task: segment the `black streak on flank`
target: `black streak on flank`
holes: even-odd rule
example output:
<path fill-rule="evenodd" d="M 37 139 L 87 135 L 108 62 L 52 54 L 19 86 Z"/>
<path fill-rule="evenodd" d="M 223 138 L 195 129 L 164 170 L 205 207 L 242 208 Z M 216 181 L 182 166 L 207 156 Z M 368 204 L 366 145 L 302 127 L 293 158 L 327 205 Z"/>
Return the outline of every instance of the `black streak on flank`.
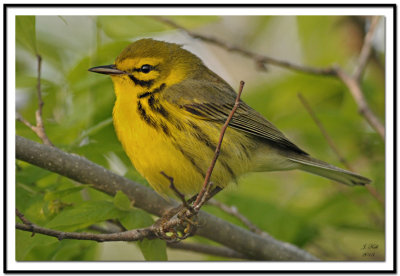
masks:
<path fill-rule="evenodd" d="M 154 81 L 155 80 L 150 80 L 146 81 L 137 79 L 137 78 L 132 75 L 128 75 L 130 79 L 134 82 L 135 85 L 140 85 L 138 86 L 150 88 L 153 85 Z"/>
<path fill-rule="evenodd" d="M 181 123 L 177 120 L 173 120 L 172 124 L 180 131 L 184 130 L 183 129 L 183 127 Z"/>
<path fill-rule="evenodd" d="M 182 149 L 178 144 L 174 144 L 176 148 L 180 151 L 185 158 L 191 162 L 191 163 L 197 171 L 198 172 L 199 172 L 202 177 L 205 178 L 205 174 L 201 168 L 198 165 L 190 154 Z"/>
<path fill-rule="evenodd" d="M 165 82 L 164 84 L 163 82 L 160 86 L 152 91 L 153 94 L 158 93 L 163 91 L 166 86 Z"/>
<path fill-rule="evenodd" d="M 138 95 L 138 97 L 139 99 L 147 97 L 151 95 L 153 93 L 148 91 L 143 93 L 142 93 Z"/>
<path fill-rule="evenodd" d="M 161 122 L 160 125 L 164 133 L 168 136 L 170 136 L 170 132 L 168 126 L 163 122 Z"/>
<path fill-rule="evenodd" d="M 137 108 L 138 112 L 143 120 L 148 124 L 153 127 L 157 129 L 157 125 L 153 118 L 149 116 L 146 112 L 146 111 L 143 107 L 140 101 L 138 101 L 137 104 Z"/>
<path fill-rule="evenodd" d="M 236 179 L 234 178 L 236 177 L 233 171 L 229 165 L 224 161 L 220 160 L 222 161 L 220 161 L 223 167 L 227 170 L 230 175 L 231 175 L 232 179 Z"/>
<path fill-rule="evenodd" d="M 192 122 L 189 122 L 189 124 L 193 129 L 194 130 L 192 133 L 195 138 L 203 143 L 212 150 L 214 151 L 216 149 L 216 145 L 213 144 L 210 138 L 207 134 L 203 132 L 199 126 Z"/>
<path fill-rule="evenodd" d="M 164 83 L 162 84 L 157 88 L 155 88 L 155 89 L 151 91 L 147 91 L 138 95 L 138 98 L 144 98 L 154 94 L 162 92 L 166 86 L 166 84 Z"/>
<path fill-rule="evenodd" d="M 241 147 L 243 152 L 244 152 L 248 159 L 249 157 L 250 159 L 250 155 L 245 145 L 241 143 L 240 142 L 240 147 Z"/>
<path fill-rule="evenodd" d="M 148 100 L 148 104 L 151 109 L 156 112 L 160 114 L 165 118 L 168 119 L 169 114 L 165 109 L 159 102 L 160 101 L 153 96 L 155 95 L 151 95 Z"/>

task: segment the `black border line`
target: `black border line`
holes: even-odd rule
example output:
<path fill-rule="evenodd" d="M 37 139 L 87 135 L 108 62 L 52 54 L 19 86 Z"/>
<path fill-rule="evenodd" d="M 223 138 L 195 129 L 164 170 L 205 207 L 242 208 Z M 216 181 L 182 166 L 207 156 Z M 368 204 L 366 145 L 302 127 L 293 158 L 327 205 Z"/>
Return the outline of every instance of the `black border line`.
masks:
<path fill-rule="evenodd" d="M 341 4 L 330 3 L 326 4 L 298 4 L 294 3 L 292 4 L 278 4 L 274 3 L 268 4 L 260 4 L 256 3 L 250 4 L 226 4 L 222 3 L 208 4 L 197 3 L 189 4 L 143 4 L 144 3 L 136 4 L 89 4 L 85 3 L 83 4 L 4 4 L 5 7 L 24 7 L 22 8 L 31 7 L 74 7 L 81 8 L 88 7 L 92 8 L 101 7 L 114 7 L 118 8 L 125 7 L 144 7 L 148 8 L 155 7 L 169 7 L 173 8 L 180 7 L 184 8 L 193 7 L 206 7 L 210 8 L 221 7 L 227 8 L 244 7 L 250 8 L 265 7 L 273 8 L 275 7 L 279 8 L 294 7 L 312 7 L 316 8 L 327 7 L 340 7 L 344 8 L 351 7 L 395 7 L 396 4 L 385 3 L 379 4 L 370 3 L 362 4 L 355 3 Z"/>
<path fill-rule="evenodd" d="M 398 115 L 396 107 L 397 107 L 397 5 L 393 5 L 393 14 L 394 26 L 393 30 L 394 34 L 393 38 L 394 46 L 393 58 L 394 62 L 393 73 L 393 80 L 394 84 L 393 88 L 394 98 L 393 102 L 394 118 L 394 130 L 393 128 L 394 134 L 394 160 L 393 169 L 394 173 L 393 192 L 393 200 L 394 210 L 393 214 L 394 218 L 393 224 L 394 228 L 393 239 L 394 248 L 393 257 L 394 261 L 393 266 L 393 272 L 397 274 L 397 203 L 396 199 L 397 193 L 397 170 L 396 172 L 397 164 L 397 115 Z M 385 118 L 386 125 L 388 125 L 389 118 Z"/>
<path fill-rule="evenodd" d="M 3 79 L 3 127 L 4 125 L 3 132 L 3 185 L 4 190 L 3 197 L 3 257 L 3 262 L 4 266 L 3 271 L 5 274 L 7 271 L 7 231 L 6 227 L 7 221 L 7 201 L 6 197 L 7 193 L 7 140 L 6 129 L 7 131 L 7 87 L 7 63 L 6 61 L 7 55 L 7 8 L 5 5 L 3 8 Z"/>
<path fill-rule="evenodd" d="M 236 274 L 245 272 L 254 274 L 267 273 L 273 273 L 314 274 L 318 273 L 331 274 L 335 273 L 366 274 L 374 274 L 378 273 L 391 274 L 397 274 L 397 203 L 396 199 L 397 191 L 397 174 L 396 170 L 397 164 L 397 93 L 397 6 L 398 5 L 385 3 L 381 4 L 358 4 L 354 3 L 346 4 L 245 4 L 199 4 L 194 4 L 3 4 L 3 109 L 3 148 L 4 152 L 3 159 L 3 189 L 4 187 L 3 199 L 3 273 L 28 274 L 51 274 L 80 273 L 88 274 L 125 273 L 164 273 L 169 274 L 173 273 L 177 274 L 190 273 L 196 274 L 203 273 Z M 266 8 L 284 8 L 288 7 L 311 8 L 321 8 L 338 7 L 343 8 L 354 7 L 358 8 L 373 7 L 393 8 L 394 29 L 393 27 L 394 61 L 394 75 L 393 79 L 394 97 L 393 105 L 394 111 L 394 170 L 393 196 L 394 212 L 393 211 L 394 218 L 393 225 L 394 229 L 393 236 L 394 247 L 393 258 L 393 270 L 373 270 L 369 271 L 357 270 L 337 270 L 333 271 L 315 270 L 292 271 L 290 270 L 259 270 L 255 271 L 245 270 L 236 271 L 222 270 L 174 270 L 161 271 L 153 270 L 135 270 L 129 271 L 107 270 L 103 271 L 89 270 L 70 270 L 66 271 L 52 270 L 36 270 L 32 271 L 18 270 L 8 270 L 7 265 L 7 196 L 7 137 L 6 133 L 7 127 L 7 8 L 23 8 L 40 7 L 59 8 L 71 7 L 78 8 L 107 8 L 112 7 L 119 8 L 124 7 L 147 8 L 155 8 L 159 7 L 166 8 L 193 8 L 197 7 L 218 8 L 255 8 L 259 7 Z M 385 118 L 386 125 L 388 125 L 389 118 Z"/>

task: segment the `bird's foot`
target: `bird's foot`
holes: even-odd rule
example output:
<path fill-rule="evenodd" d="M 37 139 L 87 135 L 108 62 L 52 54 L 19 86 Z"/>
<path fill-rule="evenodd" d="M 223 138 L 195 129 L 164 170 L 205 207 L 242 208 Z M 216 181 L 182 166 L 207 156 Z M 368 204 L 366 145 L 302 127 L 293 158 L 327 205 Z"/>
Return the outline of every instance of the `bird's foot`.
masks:
<path fill-rule="evenodd" d="M 194 211 L 193 208 L 188 208 L 183 205 L 179 205 L 181 206 L 171 209 L 166 213 L 154 224 L 156 236 L 168 242 L 178 242 L 187 238 L 195 234 L 198 225 L 197 218 L 197 212 Z"/>

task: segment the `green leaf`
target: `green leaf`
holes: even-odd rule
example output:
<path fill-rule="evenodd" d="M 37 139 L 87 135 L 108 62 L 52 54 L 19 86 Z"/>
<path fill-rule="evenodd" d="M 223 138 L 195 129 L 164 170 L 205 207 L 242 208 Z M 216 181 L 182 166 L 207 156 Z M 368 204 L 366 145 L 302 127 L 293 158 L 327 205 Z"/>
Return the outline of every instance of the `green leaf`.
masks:
<path fill-rule="evenodd" d="M 125 216 L 120 219 L 121 224 L 127 229 L 134 229 L 147 227 L 153 224 L 154 221 L 150 215 L 144 211 L 139 209 L 134 209 L 128 213 L 129 214 Z"/>
<path fill-rule="evenodd" d="M 98 24 L 103 31 L 111 38 L 118 40 L 125 39 L 130 39 L 150 33 L 161 32 L 173 28 L 168 25 L 161 22 L 154 18 L 147 16 L 100 16 L 98 19 Z M 217 16 L 173 16 L 168 18 L 186 28 L 192 28 L 201 26 L 207 23 L 214 22 L 220 18 Z"/>
<path fill-rule="evenodd" d="M 31 204 L 31 200 L 37 193 L 36 191 L 27 185 L 20 183 L 16 183 L 16 188 L 15 186 L 16 192 L 15 198 L 16 200 L 16 207 L 22 212 L 29 208 Z"/>
<path fill-rule="evenodd" d="M 59 242 L 56 238 L 44 235 L 37 234 L 33 236 L 28 232 L 17 230 L 16 233 L 16 256 L 15 256 L 17 261 L 24 261 L 28 260 L 27 256 L 35 247 L 40 246 L 45 246 L 47 249 L 52 245 Z M 40 256 L 34 260 L 42 260 L 43 256 Z M 43 251 L 42 254 L 43 255 Z"/>
<path fill-rule="evenodd" d="M 31 184 L 36 182 L 50 175 L 51 173 L 50 171 L 40 168 L 36 166 L 27 166 L 21 170 L 16 174 L 16 178 L 17 182 L 20 182 L 26 184 Z"/>
<path fill-rule="evenodd" d="M 148 240 L 146 239 L 137 243 L 143 255 L 146 260 L 159 261 L 167 260 L 166 245 L 165 241 L 159 240 Z M 128 229 L 135 229 L 147 227 L 153 224 L 155 222 L 150 215 L 142 210 L 138 209 L 133 209 L 135 210 L 130 211 L 128 215 L 120 219 L 121 224 Z"/>
<path fill-rule="evenodd" d="M 151 32 L 158 32 L 167 30 L 169 27 L 162 23 L 149 17 L 143 16 L 98 16 L 98 22 L 101 27 L 106 34 L 111 38 L 120 40 L 123 39 L 129 39 Z"/>
<path fill-rule="evenodd" d="M 132 209 L 132 203 L 130 199 L 121 191 L 119 190 L 114 197 L 114 205 L 119 209 L 124 211 L 128 211 Z"/>
<path fill-rule="evenodd" d="M 78 229 L 84 228 L 95 223 L 104 221 L 108 219 L 112 219 L 119 218 L 123 213 L 114 206 L 111 202 L 105 201 L 87 201 L 78 206 L 70 209 L 66 209 L 61 212 L 51 221 L 46 225 L 47 228 L 60 229 L 67 231 L 72 231 Z"/>
<path fill-rule="evenodd" d="M 43 198 L 47 201 L 49 201 L 63 198 L 64 197 L 73 193 L 79 192 L 80 191 L 86 187 L 83 186 L 79 186 L 71 188 L 70 188 L 58 191 L 53 191 L 46 193 L 45 197 Z"/>
<path fill-rule="evenodd" d="M 59 261 L 77 261 L 92 260 L 95 252 L 99 244 L 95 241 L 73 240 L 62 240 L 58 245 L 58 247 L 52 252 L 48 258 L 48 260 Z"/>
<path fill-rule="evenodd" d="M 143 241 L 139 241 L 138 244 L 141 251 L 144 257 L 147 261 L 167 261 L 166 244 L 166 242 L 158 239 L 152 240 L 144 239 Z"/>
<path fill-rule="evenodd" d="M 16 16 L 16 42 L 22 46 L 26 49 L 34 54 L 38 54 L 36 40 L 35 16 Z"/>
<path fill-rule="evenodd" d="M 36 194 L 31 194 L 29 198 L 25 198 L 26 200 L 27 201 L 23 201 L 24 199 L 24 195 L 23 197 L 19 196 L 16 196 L 16 197 L 17 203 L 16 201 L 17 206 L 16 206 L 28 219 L 34 223 L 41 225 L 43 223 L 47 222 L 47 218 L 45 213 L 43 211 L 43 198 L 42 194 L 38 193 Z M 20 187 L 22 186 L 18 185 L 19 186 L 16 190 L 16 192 L 20 192 L 21 191 Z"/>

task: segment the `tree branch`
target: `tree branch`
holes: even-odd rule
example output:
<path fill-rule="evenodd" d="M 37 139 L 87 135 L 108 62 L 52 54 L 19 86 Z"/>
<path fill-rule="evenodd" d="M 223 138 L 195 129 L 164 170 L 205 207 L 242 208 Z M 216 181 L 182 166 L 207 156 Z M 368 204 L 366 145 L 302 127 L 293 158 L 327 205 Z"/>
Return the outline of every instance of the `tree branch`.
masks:
<path fill-rule="evenodd" d="M 294 64 L 287 61 L 280 60 L 267 56 L 256 53 L 235 45 L 231 45 L 219 39 L 194 32 L 189 30 L 165 17 L 154 16 L 151 17 L 165 24 L 182 31 L 194 39 L 199 39 L 205 42 L 216 45 L 228 51 L 234 52 L 251 59 L 258 65 L 258 68 L 264 68 L 264 66 L 269 64 L 294 71 L 315 75 L 320 75 L 338 78 L 343 83 L 347 86 L 357 105 L 360 115 L 364 117 L 371 126 L 381 137 L 384 141 L 384 136 L 385 128 L 367 104 L 359 83 L 359 80 L 370 54 L 371 42 L 374 29 L 375 31 L 376 22 L 371 23 L 371 27 L 365 38 L 363 48 L 359 58 L 359 62 L 355 69 L 355 74 L 351 76 L 344 72 L 341 68 L 334 66 L 323 68 L 318 68 Z"/>
<path fill-rule="evenodd" d="M 176 206 L 175 202 L 168 202 L 160 196 L 150 189 L 111 172 L 102 167 L 91 162 L 84 158 L 74 154 L 69 154 L 64 152 L 59 149 L 34 142 L 16 135 L 16 158 L 67 177 L 84 184 L 91 184 L 93 188 L 101 191 L 113 196 L 119 189 L 129 197 L 131 201 L 135 202 L 135 206 L 153 214 L 160 216 L 171 208 Z M 261 237 L 240 227 L 236 226 L 204 212 L 200 210 L 199 215 L 199 228 L 196 234 L 210 239 L 216 242 L 226 246 L 251 258 L 266 260 L 282 260 L 303 261 L 318 260 L 314 256 L 290 244 L 276 240 L 271 237 Z"/>
<path fill-rule="evenodd" d="M 43 143 L 50 146 L 54 146 L 46 134 L 43 122 L 42 116 L 42 112 L 44 104 L 44 103 L 42 99 L 41 86 L 41 68 L 42 60 L 41 56 L 37 53 L 37 59 L 38 63 L 37 70 L 38 74 L 37 79 L 37 88 L 38 104 L 38 108 L 35 113 L 36 121 L 36 125 L 31 124 L 18 113 L 17 114 L 16 118 L 21 122 L 24 124 L 29 128 L 41 139 Z"/>
<path fill-rule="evenodd" d="M 41 234 L 54 237 L 60 240 L 66 239 L 85 240 L 90 240 L 99 242 L 116 241 L 135 241 L 142 240 L 145 238 L 150 239 L 155 238 L 153 230 L 150 228 L 144 228 L 121 232 L 105 234 L 94 233 L 76 232 L 65 232 L 42 227 L 32 223 L 30 225 L 17 223 L 16 228 L 20 230 L 35 233 Z"/>
<path fill-rule="evenodd" d="M 267 56 L 256 53 L 243 48 L 236 45 L 233 45 L 213 37 L 194 32 L 187 29 L 173 21 L 165 17 L 159 16 L 153 16 L 151 17 L 165 24 L 182 31 L 191 37 L 195 39 L 199 39 L 205 42 L 213 44 L 218 46 L 228 51 L 233 52 L 239 53 L 243 56 L 253 59 L 258 68 L 263 68 L 263 66 L 270 64 L 284 68 L 305 73 L 318 75 L 335 76 L 335 72 L 334 68 L 318 68 L 300 65 L 281 60 Z"/>
<path fill-rule="evenodd" d="M 241 253 L 235 251 L 229 248 L 220 246 L 215 246 L 196 243 L 190 243 L 185 241 L 181 241 L 178 243 L 167 243 L 167 247 L 174 249 L 190 251 L 223 257 L 229 258 L 248 259 L 248 256 Z M 101 233 L 113 233 L 123 231 L 124 229 L 114 223 L 110 225 L 117 230 L 113 230 L 108 228 L 101 227 L 97 225 L 93 225 L 88 228 L 97 231 Z"/>
<path fill-rule="evenodd" d="M 358 60 L 356 67 L 355 67 L 352 75 L 354 79 L 360 82 L 361 77 L 366 67 L 368 61 L 371 55 L 372 43 L 373 36 L 374 34 L 380 18 L 379 16 L 373 16 L 371 20 L 370 27 L 366 35 L 365 36 L 364 41 Z"/>
<path fill-rule="evenodd" d="M 339 68 L 337 68 L 336 71 L 337 75 L 348 88 L 356 103 L 357 104 L 359 113 L 364 117 L 373 129 L 380 135 L 383 140 L 385 139 L 385 129 L 384 127 L 374 113 L 373 113 L 368 104 L 361 89 L 360 85 L 355 78 L 349 75 Z"/>

